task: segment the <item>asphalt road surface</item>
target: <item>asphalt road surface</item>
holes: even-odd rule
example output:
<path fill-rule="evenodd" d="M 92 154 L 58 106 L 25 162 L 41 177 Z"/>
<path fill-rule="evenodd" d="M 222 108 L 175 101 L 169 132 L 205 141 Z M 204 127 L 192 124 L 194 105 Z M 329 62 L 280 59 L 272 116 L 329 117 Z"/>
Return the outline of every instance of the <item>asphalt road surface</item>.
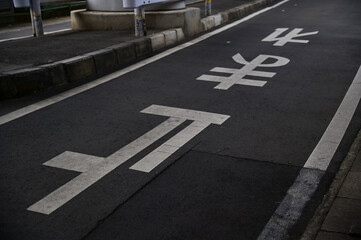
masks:
<path fill-rule="evenodd" d="M 361 82 L 360 66 L 361 62 L 361 2 L 349 0 L 294 0 L 251 16 L 248 20 L 239 21 L 98 80 L 101 84 L 91 87 L 78 88 L 51 98 L 46 107 L 30 106 L 34 111 L 12 120 L 10 114 L 1 116 L 0 173 L 1 239 L 261 239 L 297 239 L 315 210 L 361 126 L 360 90 Z"/>
<path fill-rule="evenodd" d="M 24 38 L 33 37 L 33 31 L 30 23 L 28 24 L 23 24 L 10 27 L 8 27 L 0 29 L 0 42 L 2 42 Z M 67 31 L 71 30 L 71 22 L 69 17 L 63 17 L 61 18 L 48 20 L 44 20 L 43 23 L 44 32 L 45 34 L 49 34 L 58 32 L 63 31 Z"/>

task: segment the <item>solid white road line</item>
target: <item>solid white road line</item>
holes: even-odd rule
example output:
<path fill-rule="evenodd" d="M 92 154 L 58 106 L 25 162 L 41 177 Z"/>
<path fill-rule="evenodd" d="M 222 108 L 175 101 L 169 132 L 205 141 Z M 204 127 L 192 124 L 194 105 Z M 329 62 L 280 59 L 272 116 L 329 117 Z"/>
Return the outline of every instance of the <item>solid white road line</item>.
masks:
<path fill-rule="evenodd" d="M 360 101 L 361 95 L 361 65 L 356 75 L 345 96 L 326 131 L 301 170 L 297 178 L 288 191 L 286 196 L 281 203 L 259 236 L 258 240 L 284 240 L 289 239 L 288 232 L 297 222 L 304 208 L 316 190 L 336 151 L 350 123 Z"/>
<path fill-rule="evenodd" d="M 342 139 L 350 123 L 358 105 L 360 101 L 361 95 L 361 65 L 342 102 L 333 118 L 318 144 L 303 167 L 308 168 L 318 169 L 323 171 L 327 171 L 326 170 Z"/>
<path fill-rule="evenodd" d="M 1 38 L 0 43 L 10 41 L 23 39 L 33 37 L 35 36 L 29 35 L 25 35 L 27 36 L 13 37 L 15 38 L 2 39 Z M 56 31 L 45 32 L 44 35 L 48 35 L 56 33 L 68 31 L 72 30 L 71 28 L 67 28 L 67 29 L 56 30 Z"/>
<path fill-rule="evenodd" d="M 169 157 L 184 145 L 201 132 L 211 124 L 210 122 L 203 122 L 195 121 L 187 127 L 149 154 L 135 164 L 129 169 L 131 169 L 148 173 Z"/>
<path fill-rule="evenodd" d="M 152 105 L 141 112 L 151 114 L 170 117 L 166 121 L 156 127 L 136 140 L 127 145 L 107 158 L 101 158 L 94 156 L 79 153 L 67 152 L 61 154 L 47 162 L 43 165 L 81 172 L 81 174 L 33 205 L 28 208 L 28 210 L 44 214 L 49 214 L 57 209 L 125 162 L 173 130 L 187 120 L 194 120 L 194 122 L 172 138 L 134 165 L 132 169 L 145 172 L 149 172 L 156 167 L 211 124 L 221 124 L 231 116 L 225 115 L 198 111 L 157 105 Z"/>
<path fill-rule="evenodd" d="M 204 40 L 229 29 L 263 13 L 279 6 L 289 1 L 290 0 L 285 0 L 275 5 L 264 9 L 263 9 L 248 16 L 225 26 L 209 33 L 207 33 L 193 40 L 163 52 L 157 55 L 147 59 L 128 67 L 103 77 L 91 82 L 49 98 L 34 104 L 28 106 L 7 114 L 0 117 L 0 125 L 4 124 L 46 107 L 83 92 L 121 76 L 127 73 L 135 70 L 172 54 L 183 49 L 193 45 Z"/>
<path fill-rule="evenodd" d="M 179 108 L 163 106 L 159 105 L 151 105 L 151 106 L 141 111 L 143 113 L 172 117 L 175 117 L 184 119 L 210 123 L 221 125 L 225 121 L 231 116 L 219 114 L 193 110 Z"/>
<path fill-rule="evenodd" d="M 27 210 L 48 215 L 69 201 L 99 180 L 119 166 L 140 152 L 184 122 L 186 120 L 174 118 L 170 118 L 165 121 L 139 138 L 122 148 L 107 158 L 98 162 L 98 164 L 93 166 L 78 176 L 62 186 L 39 201 L 28 208 Z"/>

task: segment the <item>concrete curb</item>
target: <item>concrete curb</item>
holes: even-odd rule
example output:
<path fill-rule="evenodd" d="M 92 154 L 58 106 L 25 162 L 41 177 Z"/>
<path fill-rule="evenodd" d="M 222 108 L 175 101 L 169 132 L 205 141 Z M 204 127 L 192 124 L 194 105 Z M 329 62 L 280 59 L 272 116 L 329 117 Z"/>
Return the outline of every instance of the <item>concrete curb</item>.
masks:
<path fill-rule="evenodd" d="M 98 74 L 104 73 L 113 69 L 124 65 L 137 58 L 144 57 L 154 52 L 177 43 L 185 39 L 184 29 L 180 28 L 171 29 L 152 35 L 109 47 L 72 58 L 40 66 L 16 70 L 5 72 L 0 74 L 0 100 L 5 99 L 20 97 L 28 94 L 45 91 L 52 88 L 73 82 Z M 255 0 L 254 2 L 236 7 L 221 13 L 204 18 L 200 20 L 201 27 L 198 33 L 204 32 L 235 19 L 246 16 L 259 9 L 279 1 L 280 0 Z"/>

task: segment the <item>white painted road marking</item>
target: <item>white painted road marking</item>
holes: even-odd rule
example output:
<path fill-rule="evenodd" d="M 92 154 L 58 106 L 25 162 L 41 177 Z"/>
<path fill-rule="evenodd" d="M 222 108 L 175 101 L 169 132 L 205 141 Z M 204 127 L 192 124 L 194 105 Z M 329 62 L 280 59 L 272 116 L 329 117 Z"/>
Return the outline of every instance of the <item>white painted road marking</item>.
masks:
<path fill-rule="evenodd" d="M 161 124 L 142 136 L 119 150 L 107 158 L 101 158 L 84 154 L 69 152 L 65 152 L 43 164 L 45 165 L 70 170 L 82 172 L 81 174 L 28 208 L 29 211 L 45 214 L 50 214 L 99 180 L 119 166 L 161 138 L 187 120 L 193 120 L 193 123 L 134 165 L 132 169 L 145 172 L 149 172 L 170 156 L 186 143 L 211 124 L 221 124 L 231 116 L 171 107 L 153 105 L 142 111 L 142 113 L 155 114 L 155 115 L 168 116 L 169 118 Z"/>
<path fill-rule="evenodd" d="M 87 84 L 85 84 L 39 102 L 20 109 L 7 114 L 0 117 L 0 125 L 2 125 L 9 122 L 24 116 L 41 109 L 71 97 L 107 82 L 144 66 L 151 63 L 170 55 L 176 52 L 200 42 L 220 33 L 240 24 L 249 20 L 263 13 L 273 9 L 289 1 L 290 0 L 285 0 L 281 2 L 251 14 L 246 17 L 213 31 L 205 34 L 191 41 L 187 42 L 183 44 L 170 49 L 159 54 L 123 69 L 98 79 Z"/>
<path fill-rule="evenodd" d="M 288 59 L 283 57 L 268 55 L 260 55 L 254 59 L 250 62 L 246 61 L 239 53 L 233 56 L 234 61 L 245 66 L 240 69 L 227 68 L 217 67 L 210 70 L 214 72 L 231 73 L 232 75 L 228 77 L 209 75 L 203 75 L 197 78 L 197 80 L 209 81 L 216 82 L 221 82 L 214 88 L 216 89 L 227 90 L 235 84 L 242 85 L 259 87 L 263 87 L 268 81 L 253 80 L 245 79 L 247 75 L 251 76 L 255 76 L 271 78 L 277 73 L 270 72 L 258 71 L 254 71 L 255 68 L 260 67 L 276 67 L 283 66 L 289 63 L 291 61 Z M 277 60 L 273 63 L 264 64 L 264 62 L 269 59 L 274 59 Z"/>
<path fill-rule="evenodd" d="M 193 123 L 184 129 L 172 138 L 153 151 L 131 167 L 130 169 L 136 170 L 144 172 L 149 172 L 169 157 L 189 141 L 201 132 L 212 123 L 206 122 L 194 121 Z"/>
<path fill-rule="evenodd" d="M 299 33 L 304 29 L 302 28 L 296 28 L 283 37 L 279 37 L 279 35 L 280 35 L 289 29 L 290 28 L 277 28 L 274 32 L 262 40 L 262 41 L 267 42 L 271 42 L 275 41 L 277 42 L 272 45 L 275 46 L 283 46 L 287 43 L 289 42 L 298 43 L 303 43 L 305 44 L 309 42 L 309 40 L 307 40 L 293 39 L 295 38 L 312 35 L 318 34 L 319 31 L 310 32 L 306 33 Z"/>
<path fill-rule="evenodd" d="M 329 125 L 318 144 L 308 159 L 304 166 L 306 168 L 311 168 L 320 170 L 325 171 L 330 163 L 352 119 L 360 100 L 361 96 L 361 65 L 356 75 L 343 100 L 337 111 Z"/>
<path fill-rule="evenodd" d="M 10 41 L 23 39 L 27 38 L 31 38 L 35 36 L 32 35 L 28 35 L 24 36 L 16 37 L 12 38 L 2 39 L 1 38 L 0 43 Z M 44 35 L 49 35 L 51 34 L 63 32 L 69 31 L 73 30 L 70 28 L 66 28 L 68 29 L 64 29 L 47 32 L 44 32 Z"/>
<path fill-rule="evenodd" d="M 318 144 L 313 151 L 293 184 L 288 191 L 286 196 L 281 203 L 267 224 L 258 238 L 258 240 L 278 240 L 289 239 L 288 232 L 297 222 L 305 206 L 316 190 L 336 151 L 352 119 L 361 98 L 361 65 L 344 98 L 333 118 Z"/>

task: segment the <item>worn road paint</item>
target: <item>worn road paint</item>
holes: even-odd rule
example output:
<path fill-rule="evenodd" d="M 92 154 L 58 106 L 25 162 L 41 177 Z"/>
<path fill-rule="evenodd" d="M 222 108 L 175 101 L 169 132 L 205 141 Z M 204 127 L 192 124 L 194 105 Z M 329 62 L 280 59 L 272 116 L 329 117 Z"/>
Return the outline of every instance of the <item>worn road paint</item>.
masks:
<path fill-rule="evenodd" d="M 139 62 L 126 68 L 103 77 L 91 82 L 70 90 L 36 103 L 12 112 L 7 114 L 0 117 L 0 125 L 4 124 L 46 107 L 63 100 L 71 97 L 107 82 L 144 66 L 151 63 L 170 55 L 176 52 L 200 42 L 220 33 L 240 24 L 249 20 L 261 14 L 277 7 L 289 1 L 290 0 L 286 0 L 267 8 L 266 8 L 249 15 L 246 17 L 227 25 L 209 33 L 207 33 L 191 41 L 187 42 L 183 44 L 170 49 L 152 57 Z"/>
<path fill-rule="evenodd" d="M 173 130 L 187 120 L 195 120 L 192 124 L 158 148 L 131 168 L 148 173 L 159 164 L 171 155 L 186 143 L 211 124 L 221 124 L 231 116 L 192 110 L 155 105 L 153 105 L 142 111 L 142 113 L 152 114 L 164 116 L 168 116 L 168 119 L 153 129 L 134 141 L 119 150 L 107 158 L 102 158 L 78 153 L 68 152 L 63 153 L 47 162 L 43 165 L 81 172 L 81 174 L 45 197 L 27 209 L 27 210 L 44 214 L 50 214 L 99 180 L 119 166 Z"/>
<path fill-rule="evenodd" d="M 316 190 L 336 151 L 343 137 L 360 101 L 361 95 L 361 65 L 356 75 L 345 96 L 333 118 L 318 144 L 315 148 L 302 169 L 294 183 L 288 191 L 286 196 L 281 203 L 259 236 L 257 240 L 278 240 L 289 239 L 288 232 L 296 223 L 300 216 L 307 202 L 309 201 Z"/>
<path fill-rule="evenodd" d="M 268 81 L 252 80 L 243 78 L 249 76 L 255 76 L 262 77 L 271 78 L 277 73 L 270 72 L 258 71 L 254 71 L 255 68 L 260 67 L 276 67 L 283 66 L 289 63 L 291 61 L 288 59 L 283 57 L 268 55 L 260 55 L 254 59 L 250 62 L 246 61 L 239 53 L 233 56 L 234 61 L 245 66 L 240 69 L 227 68 L 217 67 L 209 70 L 213 72 L 225 73 L 229 73 L 233 75 L 227 77 L 211 75 L 203 75 L 197 78 L 197 80 L 209 81 L 214 82 L 219 82 L 221 83 L 214 87 L 216 89 L 227 90 L 235 84 L 240 85 L 252 86 L 259 87 L 263 87 Z M 264 62 L 269 59 L 273 59 L 277 60 L 274 63 L 264 64 Z"/>
<path fill-rule="evenodd" d="M 309 42 L 309 40 L 293 39 L 296 38 L 301 37 L 318 34 L 318 31 L 311 32 L 305 33 L 299 33 L 304 29 L 302 28 L 296 28 L 283 37 L 279 37 L 280 35 L 289 29 L 290 28 L 277 28 L 274 32 L 262 40 L 262 41 L 267 42 L 271 42 L 275 41 L 277 42 L 272 45 L 275 46 L 283 46 L 287 43 L 289 42 L 296 43 L 303 43 L 305 44 Z"/>

